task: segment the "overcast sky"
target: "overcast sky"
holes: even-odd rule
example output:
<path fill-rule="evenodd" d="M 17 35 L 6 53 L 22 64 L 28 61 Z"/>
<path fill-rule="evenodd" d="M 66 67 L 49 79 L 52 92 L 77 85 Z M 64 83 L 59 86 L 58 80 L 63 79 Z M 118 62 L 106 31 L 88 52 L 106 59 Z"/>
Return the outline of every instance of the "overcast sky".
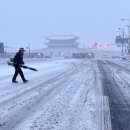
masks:
<path fill-rule="evenodd" d="M 79 41 L 82 45 L 87 46 L 87 44 L 98 42 L 101 43 L 106 43 L 113 44 L 115 40 L 115 36 L 117 35 L 117 31 L 119 27 L 124 27 L 128 22 L 126 21 L 122 22 L 120 18 L 126 18 L 130 19 L 130 0 L 0 0 L 0 41 L 5 43 L 5 45 L 10 46 L 17 48 L 22 47 L 26 47 L 29 42 L 32 49 L 44 47 L 42 46 L 45 41 L 44 37 L 52 34 L 59 35 L 66 35 L 71 34 L 76 35 L 80 37 Z"/>

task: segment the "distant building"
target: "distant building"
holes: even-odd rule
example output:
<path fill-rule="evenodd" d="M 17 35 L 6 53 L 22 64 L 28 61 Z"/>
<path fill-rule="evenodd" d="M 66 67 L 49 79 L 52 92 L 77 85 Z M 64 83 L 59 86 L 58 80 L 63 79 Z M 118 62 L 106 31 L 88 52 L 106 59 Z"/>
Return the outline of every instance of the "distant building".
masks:
<path fill-rule="evenodd" d="M 79 50 L 78 45 L 80 44 L 76 41 L 80 38 L 79 37 L 72 35 L 51 35 L 53 36 L 48 36 L 44 38 L 49 41 L 44 44 L 48 47 L 43 51 L 48 55 L 51 56 L 61 57 L 59 56 L 71 56 L 72 53 L 80 51 Z"/>
<path fill-rule="evenodd" d="M 0 54 L 4 54 L 4 43 L 0 42 Z"/>

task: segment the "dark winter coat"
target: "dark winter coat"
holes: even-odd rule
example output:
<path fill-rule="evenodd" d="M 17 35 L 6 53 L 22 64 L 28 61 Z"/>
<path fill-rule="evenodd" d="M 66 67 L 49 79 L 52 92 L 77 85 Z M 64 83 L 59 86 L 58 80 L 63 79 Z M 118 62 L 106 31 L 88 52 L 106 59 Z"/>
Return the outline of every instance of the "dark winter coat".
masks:
<path fill-rule="evenodd" d="M 16 65 L 24 64 L 23 59 L 23 54 L 21 52 L 17 52 L 13 60 Z"/>

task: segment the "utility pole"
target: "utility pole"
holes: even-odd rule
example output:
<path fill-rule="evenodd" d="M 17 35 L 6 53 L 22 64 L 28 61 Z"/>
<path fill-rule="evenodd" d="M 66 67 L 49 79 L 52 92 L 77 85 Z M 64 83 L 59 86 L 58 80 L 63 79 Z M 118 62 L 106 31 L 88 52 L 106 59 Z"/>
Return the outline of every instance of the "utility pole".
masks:
<path fill-rule="evenodd" d="M 127 25 L 129 34 L 128 35 L 128 53 L 130 56 L 130 25 Z"/>
<path fill-rule="evenodd" d="M 122 48 L 122 58 L 124 55 L 124 37 L 125 33 L 124 32 L 124 28 L 119 28 L 120 32 L 121 30 L 122 36 L 121 35 L 122 39 L 121 42 Z"/>
<path fill-rule="evenodd" d="M 121 21 L 129 21 L 129 24 L 127 25 L 128 29 L 128 53 L 130 56 L 130 19 L 121 19 Z"/>

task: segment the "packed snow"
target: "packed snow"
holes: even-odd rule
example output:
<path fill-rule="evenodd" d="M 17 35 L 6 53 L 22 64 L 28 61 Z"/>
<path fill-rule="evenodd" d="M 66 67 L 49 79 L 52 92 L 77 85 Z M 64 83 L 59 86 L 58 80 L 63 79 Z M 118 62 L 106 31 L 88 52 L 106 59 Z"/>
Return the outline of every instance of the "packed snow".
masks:
<path fill-rule="evenodd" d="M 85 62 L 81 60 L 67 59 L 47 59 L 49 60 L 41 59 L 25 59 L 26 65 L 37 68 L 38 72 L 23 69 L 25 76 L 29 81 L 29 83 L 24 84 L 19 76 L 17 80 L 20 83 L 16 84 L 12 84 L 11 80 L 14 72 L 14 67 L 6 65 L 6 59 L 2 61 L 1 66 L 0 85 L 1 83 L 0 89 L 1 93 L 0 94 L 0 129 L 3 130 L 63 130 L 97 130 L 97 115 L 95 99 L 95 82 L 94 69 L 90 60 Z"/>
<path fill-rule="evenodd" d="M 14 72 L 14 68 L 6 63 L 8 59 L 1 59 L 0 62 L 1 73 L 0 76 L 0 130 L 102 130 L 108 130 L 106 126 L 108 125 L 111 126 L 109 103 L 108 97 L 103 95 L 102 84 L 102 80 L 103 78 L 99 69 L 97 62 L 98 59 L 72 59 L 52 58 L 50 59 L 40 58 L 38 59 L 24 59 L 27 66 L 36 68 L 39 71 L 37 72 L 25 69 L 22 69 L 25 76 L 29 81 L 28 83 L 23 83 L 20 76 L 16 79 L 19 83 L 14 84 L 11 82 Z M 102 59 L 104 66 L 117 83 L 122 94 L 128 102 L 130 98 L 129 93 L 129 86 L 130 82 L 129 73 L 124 69 L 129 69 L 129 61 L 123 61 L 119 59 L 112 60 L 109 59 L 110 64 L 105 60 L 107 59 Z M 120 66 L 113 65 L 115 64 L 120 65 Z"/>

